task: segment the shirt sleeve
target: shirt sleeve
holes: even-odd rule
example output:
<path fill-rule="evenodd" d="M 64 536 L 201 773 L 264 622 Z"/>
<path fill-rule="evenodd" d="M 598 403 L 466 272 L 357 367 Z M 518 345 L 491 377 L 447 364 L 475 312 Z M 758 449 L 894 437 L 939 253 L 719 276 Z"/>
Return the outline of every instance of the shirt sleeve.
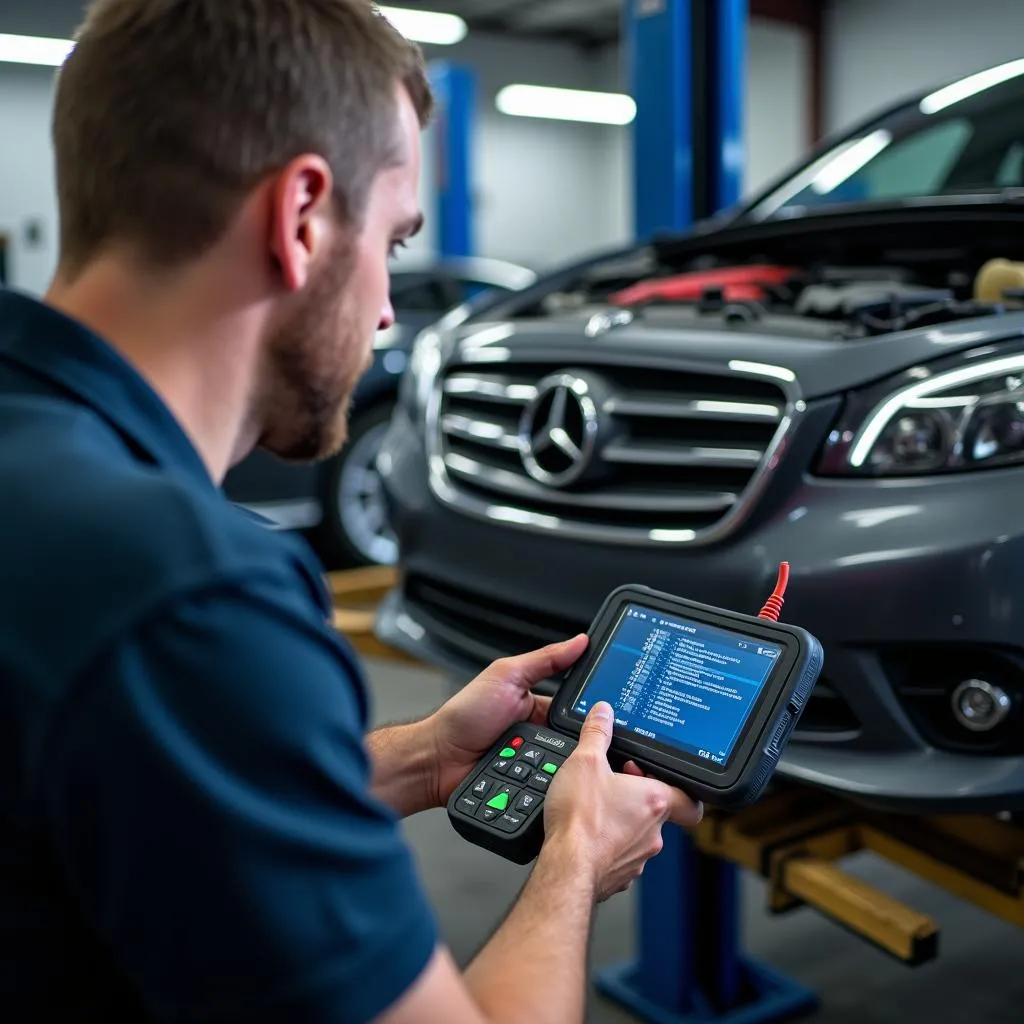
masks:
<path fill-rule="evenodd" d="M 394 814 L 369 795 L 370 764 L 362 741 L 360 681 L 340 642 L 313 618 L 231 586 L 177 601 L 121 642 L 79 684 L 54 727 L 43 774 L 43 804 L 57 856 L 88 923 L 157 1022 L 364 1024 L 398 1000 L 424 969 L 436 946 L 436 926 Z"/>

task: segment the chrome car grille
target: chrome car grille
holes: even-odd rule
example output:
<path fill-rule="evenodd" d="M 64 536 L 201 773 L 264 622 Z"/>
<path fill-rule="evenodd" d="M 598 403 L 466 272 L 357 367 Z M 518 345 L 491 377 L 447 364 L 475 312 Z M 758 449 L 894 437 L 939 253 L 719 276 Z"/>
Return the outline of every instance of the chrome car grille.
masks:
<path fill-rule="evenodd" d="M 435 494 L 457 508 L 510 524 L 599 540 L 632 543 L 682 543 L 713 540 L 730 529 L 753 499 L 801 404 L 784 381 L 764 374 L 696 371 L 692 369 L 605 364 L 486 363 L 478 354 L 472 362 L 450 365 L 439 379 L 430 424 L 431 473 Z"/>

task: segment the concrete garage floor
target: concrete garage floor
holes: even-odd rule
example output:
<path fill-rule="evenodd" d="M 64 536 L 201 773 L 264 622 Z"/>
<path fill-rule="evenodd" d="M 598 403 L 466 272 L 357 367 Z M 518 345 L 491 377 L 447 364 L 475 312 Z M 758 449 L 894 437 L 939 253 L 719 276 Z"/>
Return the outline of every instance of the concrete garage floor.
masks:
<path fill-rule="evenodd" d="M 819 993 L 823 1008 L 805 1019 L 816 1024 L 905 1024 L 918 1021 L 939 1024 L 967 1021 L 989 1024 L 1020 1024 L 1024 1016 L 1024 933 L 876 859 L 848 860 L 847 867 L 939 921 L 942 928 L 940 959 L 916 970 L 895 962 L 809 910 L 773 920 L 765 912 L 762 882 L 745 873 L 745 935 L 748 952 Z M 444 935 L 458 962 L 465 963 L 491 934 L 520 889 L 528 870 L 506 863 L 457 837 L 441 810 L 411 819 L 405 824 Z M 439 706 L 450 692 L 442 675 L 371 661 L 368 666 L 374 697 L 374 721 L 384 723 L 420 718 Z M 624 893 L 599 909 L 592 946 L 594 969 L 628 960 L 633 953 L 633 898 Z M 594 994 L 588 1019 L 593 1024 L 626 1024 L 634 1019 Z"/>

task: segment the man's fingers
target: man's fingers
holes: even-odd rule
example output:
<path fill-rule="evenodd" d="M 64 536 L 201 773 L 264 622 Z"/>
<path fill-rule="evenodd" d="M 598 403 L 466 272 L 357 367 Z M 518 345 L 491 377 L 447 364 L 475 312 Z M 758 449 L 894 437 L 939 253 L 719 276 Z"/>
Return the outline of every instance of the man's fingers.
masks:
<path fill-rule="evenodd" d="M 515 681 L 525 689 L 562 672 L 576 662 L 584 652 L 589 642 L 587 634 L 580 634 L 564 642 L 550 645 L 535 651 L 507 659 L 507 663 L 513 668 Z"/>
<path fill-rule="evenodd" d="M 685 828 L 693 828 L 702 821 L 704 814 L 704 806 L 702 802 L 695 801 L 679 790 L 672 787 L 666 787 L 669 798 L 669 805 L 668 820 L 675 824 Z"/>
<path fill-rule="evenodd" d="M 668 799 L 668 813 L 667 820 L 683 827 L 692 828 L 702 821 L 704 813 L 704 807 L 702 803 L 696 802 L 681 791 L 666 784 L 658 783 L 664 787 L 664 791 Z M 641 778 L 648 778 L 645 772 L 633 761 L 628 761 L 623 767 L 623 774 Z"/>
<path fill-rule="evenodd" d="M 607 756 L 612 736 L 614 721 L 614 715 L 613 710 L 607 702 L 599 702 L 592 707 L 582 727 L 580 736 L 579 747 L 584 749 L 591 748 Z"/>

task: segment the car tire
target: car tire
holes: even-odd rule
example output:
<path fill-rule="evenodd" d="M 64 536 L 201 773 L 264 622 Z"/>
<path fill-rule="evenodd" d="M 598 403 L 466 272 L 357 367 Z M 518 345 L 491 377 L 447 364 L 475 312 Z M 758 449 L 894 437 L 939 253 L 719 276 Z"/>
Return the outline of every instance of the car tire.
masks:
<path fill-rule="evenodd" d="M 337 570 L 378 565 L 393 565 L 397 560 L 397 539 L 387 526 L 382 484 L 375 463 L 395 406 L 387 401 L 361 413 L 351 421 L 348 440 L 342 452 L 326 464 L 321 474 L 320 485 L 323 516 L 318 539 L 322 557 L 329 569 Z"/>

